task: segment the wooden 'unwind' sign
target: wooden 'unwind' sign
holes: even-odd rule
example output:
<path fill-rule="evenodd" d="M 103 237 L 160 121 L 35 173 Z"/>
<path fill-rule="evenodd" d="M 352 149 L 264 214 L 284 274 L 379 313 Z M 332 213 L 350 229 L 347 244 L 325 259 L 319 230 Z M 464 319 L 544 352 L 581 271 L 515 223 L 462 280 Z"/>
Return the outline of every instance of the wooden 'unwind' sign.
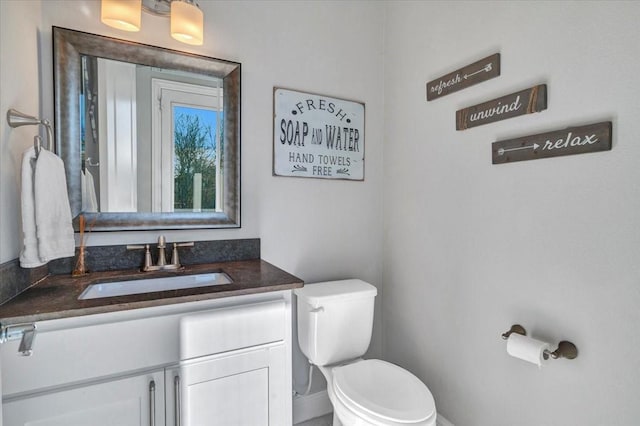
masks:
<path fill-rule="evenodd" d="M 575 127 L 529 136 L 496 142 L 492 143 L 492 164 L 499 164 L 511 162 L 529 160 L 584 153 L 611 150 L 612 146 L 612 122 L 601 122 L 584 126 Z"/>
<path fill-rule="evenodd" d="M 456 130 L 462 130 L 522 115 L 541 111 L 547 109 L 547 94 L 546 85 L 543 84 L 479 104 L 456 111 Z"/>
<path fill-rule="evenodd" d="M 500 54 L 496 53 L 481 60 L 466 66 L 427 83 L 426 89 L 427 91 L 427 101 L 430 101 L 498 76 L 500 75 Z"/>
<path fill-rule="evenodd" d="M 311 177 L 329 179 L 364 180 L 364 148 L 365 136 L 364 127 L 365 107 L 363 103 L 320 95 L 279 88 L 274 88 L 274 133 L 273 174 L 279 176 Z"/>

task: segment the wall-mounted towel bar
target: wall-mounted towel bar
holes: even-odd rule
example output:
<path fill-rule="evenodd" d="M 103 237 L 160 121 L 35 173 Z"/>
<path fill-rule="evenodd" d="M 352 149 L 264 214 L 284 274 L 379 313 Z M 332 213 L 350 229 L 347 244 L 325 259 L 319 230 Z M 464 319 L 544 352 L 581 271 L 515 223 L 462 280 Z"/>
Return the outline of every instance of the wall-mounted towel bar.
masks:
<path fill-rule="evenodd" d="M 557 349 L 554 351 L 545 350 L 543 356 L 546 361 L 550 357 L 554 359 L 562 358 L 571 359 L 575 359 L 578 354 L 577 347 L 572 343 L 568 341 L 561 341 L 558 345 Z M 511 334 L 516 333 L 525 336 L 527 335 L 526 330 L 522 326 L 518 324 L 514 324 L 508 331 L 502 334 L 502 339 L 507 340 Z"/>
<path fill-rule="evenodd" d="M 7 112 L 7 121 L 10 127 L 14 128 L 27 125 L 42 125 L 46 128 L 47 134 L 47 144 L 46 149 L 53 152 L 53 136 L 51 124 L 48 120 L 39 118 L 25 114 L 14 109 L 9 109 Z M 40 136 L 36 136 L 34 139 L 34 148 L 36 152 L 36 157 L 39 153 L 42 145 Z"/>

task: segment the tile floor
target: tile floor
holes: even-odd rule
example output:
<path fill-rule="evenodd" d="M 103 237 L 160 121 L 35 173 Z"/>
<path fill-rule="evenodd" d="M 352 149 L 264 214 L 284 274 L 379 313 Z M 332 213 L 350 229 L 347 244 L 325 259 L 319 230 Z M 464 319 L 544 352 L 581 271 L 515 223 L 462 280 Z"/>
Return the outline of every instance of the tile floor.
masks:
<path fill-rule="evenodd" d="M 306 421 L 301 423 L 296 424 L 295 426 L 332 426 L 333 416 L 332 412 L 330 414 L 312 419 Z"/>

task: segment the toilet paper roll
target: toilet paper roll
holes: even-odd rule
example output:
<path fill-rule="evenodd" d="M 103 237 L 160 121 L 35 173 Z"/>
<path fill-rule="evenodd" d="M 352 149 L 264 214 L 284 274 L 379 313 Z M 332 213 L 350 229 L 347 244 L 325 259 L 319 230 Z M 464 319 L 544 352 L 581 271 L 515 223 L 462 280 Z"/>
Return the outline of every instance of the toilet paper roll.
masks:
<path fill-rule="evenodd" d="M 534 364 L 541 368 L 544 352 L 545 350 L 549 350 L 550 346 L 549 343 L 541 341 L 516 333 L 512 333 L 509 337 L 507 343 L 507 353 L 512 356 Z"/>

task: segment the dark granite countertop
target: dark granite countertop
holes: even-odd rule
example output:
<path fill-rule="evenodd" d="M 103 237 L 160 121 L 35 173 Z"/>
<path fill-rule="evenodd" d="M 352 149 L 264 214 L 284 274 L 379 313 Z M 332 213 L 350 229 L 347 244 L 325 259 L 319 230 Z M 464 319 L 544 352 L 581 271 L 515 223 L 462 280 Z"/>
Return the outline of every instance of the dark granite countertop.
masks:
<path fill-rule="evenodd" d="M 4 326 L 14 324 L 88 315 L 219 298 L 293 289 L 304 286 L 302 280 L 260 259 L 184 266 L 180 271 L 140 272 L 136 270 L 97 272 L 80 277 L 73 277 L 69 275 L 51 275 L 44 278 L 16 297 L 0 306 L 0 323 Z M 231 284 L 139 294 L 78 301 L 78 297 L 87 286 L 93 283 L 124 280 L 193 274 L 224 271 L 233 280 Z"/>

